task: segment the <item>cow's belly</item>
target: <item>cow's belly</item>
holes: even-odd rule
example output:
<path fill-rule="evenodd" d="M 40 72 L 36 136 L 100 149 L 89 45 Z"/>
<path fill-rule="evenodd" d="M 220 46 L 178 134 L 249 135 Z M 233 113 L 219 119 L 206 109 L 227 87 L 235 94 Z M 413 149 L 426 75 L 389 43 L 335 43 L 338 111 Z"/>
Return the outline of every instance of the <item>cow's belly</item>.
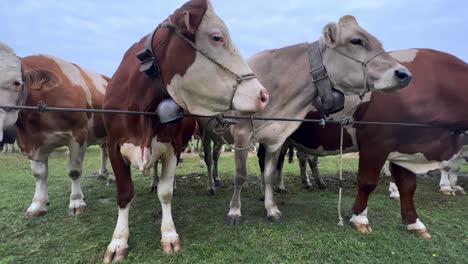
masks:
<path fill-rule="evenodd" d="M 424 174 L 432 170 L 436 170 L 445 168 L 454 160 L 458 157 L 458 153 L 454 155 L 451 159 L 444 161 L 431 161 L 427 159 L 425 155 L 421 153 L 409 154 L 402 153 L 396 152 L 391 152 L 388 157 L 387 160 L 402 167 L 407 169 L 412 172 L 416 174 Z"/>
<path fill-rule="evenodd" d="M 156 160 L 157 160 L 168 151 L 171 146 L 171 143 L 162 143 L 157 141 L 155 136 L 152 141 L 151 147 L 137 146 L 131 143 L 125 143 L 120 146 L 120 151 L 123 157 L 134 167 L 141 171 L 146 171 L 151 168 Z"/>

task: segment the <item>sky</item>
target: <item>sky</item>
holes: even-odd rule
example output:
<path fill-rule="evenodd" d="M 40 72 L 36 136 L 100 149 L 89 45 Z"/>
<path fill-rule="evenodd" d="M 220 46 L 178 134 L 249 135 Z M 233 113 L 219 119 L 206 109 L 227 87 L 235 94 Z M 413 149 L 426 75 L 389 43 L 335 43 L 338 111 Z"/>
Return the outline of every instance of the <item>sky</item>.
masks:
<path fill-rule="evenodd" d="M 303 42 L 312 42 L 320 38 L 322 28 L 329 22 L 337 22 L 341 16 L 350 14 L 356 17 L 361 26 L 381 40 L 386 50 L 392 50 L 410 48 L 432 48 L 450 53 L 468 62 L 468 1 L 464 0 L 297 0 L 212 0 L 215 11 L 224 19 L 236 44 L 246 58 L 262 50 L 282 47 Z M 112 0 L 82 0 L 76 1 L 54 0 L 1 0 L 0 5 L 0 40 L 13 48 L 19 56 L 38 54 L 50 54 L 111 77 L 119 64 L 124 53 L 132 44 L 151 31 L 172 12 L 183 4 L 186 0 Z"/>

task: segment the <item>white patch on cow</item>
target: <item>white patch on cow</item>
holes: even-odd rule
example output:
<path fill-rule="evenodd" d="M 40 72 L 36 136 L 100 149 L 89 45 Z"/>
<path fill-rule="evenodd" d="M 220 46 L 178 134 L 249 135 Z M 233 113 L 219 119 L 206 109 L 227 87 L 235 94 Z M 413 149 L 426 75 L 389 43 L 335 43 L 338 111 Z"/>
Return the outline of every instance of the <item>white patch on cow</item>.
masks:
<path fill-rule="evenodd" d="M 411 154 L 407 154 L 396 152 L 391 152 L 388 157 L 388 161 L 392 162 L 416 174 L 424 174 L 430 171 L 444 168 L 450 161 L 458 156 L 458 154 L 454 155 L 450 160 L 446 161 L 430 161 L 426 158 L 424 154 L 420 153 Z"/>
<path fill-rule="evenodd" d="M 53 60 L 58 64 L 62 71 L 73 85 L 78 86 L 82 89 L 85 94 L 88 105 L 92 106 L 92 95 L 90 90 L 85 80 L 78 67 L 74 65 L 59 58 L 49 55 L 43 55 L 46 57 Z"/>
<path fill-rule="evenodd" d="M 389 190 L 389 197 L 395 199 L 400 198 L 400 196 L 398 188 L 395 183 L 391 182 L 390 181 L 388 192 Z"/>
<path fill-rule="evenodd" d="M 425 230 L 426 228 L 424 224 L 418 219 L 416 219 L 416 222 L 412 224 L 407 225 L 407 230 L 411 231 L 414 230 Z"/>
<path fill-rule="evenodd" d="M 398 61 L 404 63 L 413 62 L 417 55 L 418 51 L 417 49 L 405 49 L 407 50 L 402 50 L 394 51 L 390 52 L 390 55 Z"/>
<path fill-rule="evenodd" d="M 36 215 L 42 212 L 46 212 L 47 210 L 46 206 L 49 201 L 48 194 L 48 187 L 47 183 L 48 173 L 48 168 L 47 161 L 38 161 L 30 160 L 31 169 L 34 176 L 36 180 L 36 184 L 34 196 L 32 202 L 30 206 L 27 210 L 27 213 L 31 215 Z"/>
<path fill-rule="evenodd" d="M 113 235 L 112 240 L 107 248 L 107 252 L 115 252 L 123 250 L 128 248 L 129 229 L 128 224 L 129 210 L 132 202 L 129 202 L 125 208 L 119 208 L 117 223 Z"/>
<path fill-rule="evenodd" d="M 147 147 L 136 146 L 131 143 L 125 143 L 120 147 L 120 151 L 123 157 L 125 157 L 131 164 L 133 166 L 143 172 L 143 171 L 151 169 L 155 161 L 160 158 L 161 155 L 164 154 L 171 145 L 172 144 L 158 142 L 156 137 L 153 137 L 151 145 L 151 149 Z"/>
<path fill-rule="evenodd" d="M 358 224 L 368 225 L 369 223 L 369 221 L 367 217 L 368 211 L 367 207 L 361 214 L 357 215 L 355 215 L 353 214 L 350 220 L 350 222 Z"/>
<path fill-rule="evenodd" d="M 85 70 L 86 73 L 91 79 L 98 92 L 99 92 L 104 95 L 105 94 L 105 90 L 108 84 L 108 81 L 103 78 L 102 75 L 93 71 L 91 71 Z"/>

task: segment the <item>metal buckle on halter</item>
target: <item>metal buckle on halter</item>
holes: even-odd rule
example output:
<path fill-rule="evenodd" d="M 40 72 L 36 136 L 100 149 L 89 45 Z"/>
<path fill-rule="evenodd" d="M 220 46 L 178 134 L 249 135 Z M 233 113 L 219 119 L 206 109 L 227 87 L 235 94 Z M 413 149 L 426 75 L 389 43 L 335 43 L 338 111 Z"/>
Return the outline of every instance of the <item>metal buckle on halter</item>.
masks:
<path fill-rule="evenodd" d="M 155 59 L 153 54 L 150 49 L 146 49 L 141 51 L 136 55 L 138 59 L 139 59 L 141 63 L 139 68 L 140 72 L 144 72 L 147 77 L 151 79 L 159 77 L 161 72 L 159 67 L 157 63 L 155 63 Z"/>
<path fill-rule="evenodd" d="M 326 78 L 328 78 L 328 73 L 324 65 L 322 65 L 318 67 L 311 70 L 310 72 L 312 76 L 312 81 L 315 83 L 322 80 Z"/>

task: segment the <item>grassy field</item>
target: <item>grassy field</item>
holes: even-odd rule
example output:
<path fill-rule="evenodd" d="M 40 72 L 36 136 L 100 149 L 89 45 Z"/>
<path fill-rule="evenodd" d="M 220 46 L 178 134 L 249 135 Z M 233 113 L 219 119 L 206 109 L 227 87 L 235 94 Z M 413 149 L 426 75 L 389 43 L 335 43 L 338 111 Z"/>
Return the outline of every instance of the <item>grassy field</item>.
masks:
<path fill-rule="evenodd" d="M 387 198 L 388 178 L 383 178 L 379 186 L 372 196 L 369 205 L 369 216 L 374 232 L 366 235 L 357 234 L 348 223 L 355 192 L 354 177 L 357 167 L 357 158 L 345 159 L 346 180 L 343 204 L 345 227 L 337 226 L 337 194 L 336 181 L 328 179 L 328 189 L 307 191 L 302 188 L 298 174 L 297 163 L 285 165 L 285 182 L 289 192 L 276 195 L 276 201 L 285 218 L 284 223 L 279 225 L 271 224 L 266 218 L 258 187 L 258 168 L 254 157 L 249 158 L 249 178 L 242 194 L 243 223 L 239 226 L 231 227 L 225 225 L 225 217 L 232 192 L 232 177 L 234 170 L 233 154 L 224 154 L 220 161 L 220 167 L 223 183 L 216 196 L 208 197 L 205 190 L 205 169 L 200 167 L 198 156 L 185 157 L 177 172 L 177 187 L 173 203 L 173 216 L 182 244 L 182 252 L 172 255 L 164 255 L 160 248 L 160 230 L 161 212 L 157 195 L 148 192 L 150 179 L 134 171 L 136 195 L 130 214 L 130 255 L 125 263 L 468 263 L 468 196 L 447 197 L 437 193 L 438 178 L 418 179 L 418 188 L 415 199 L 419 215 L 433 236 L 431 240 L 424 240 L 407 232 L 401 222 L 398 203 Z M 31 201 L 34 190 L 34 182 L 29 169 L 29 162 L 19 154 L 0 154 L 0 263 L 99 263 L 111 238 L 117 215 L 114 186 L 109 187 L 96 179 L 84 178 L 81 183 L 86 197 L 87 209 L 80 217 L 68 217 L 67 212 L 70 189 L 66 169 L 67 159 L 63 149 L 52 155 L 49 165 L 49 195 L 50 203 L 47 216 L 31 219 L 23 216 Z M 336 176 L 338 171 L 338 158 L 320 158 L 320 172 L 327 176 Z M 98 149 L 91 148 L 86 157 L 84 174 L 97 170 L 99 162 Z M 465 177 L 460 183 L 468 190 L 468 181 Z"/>

